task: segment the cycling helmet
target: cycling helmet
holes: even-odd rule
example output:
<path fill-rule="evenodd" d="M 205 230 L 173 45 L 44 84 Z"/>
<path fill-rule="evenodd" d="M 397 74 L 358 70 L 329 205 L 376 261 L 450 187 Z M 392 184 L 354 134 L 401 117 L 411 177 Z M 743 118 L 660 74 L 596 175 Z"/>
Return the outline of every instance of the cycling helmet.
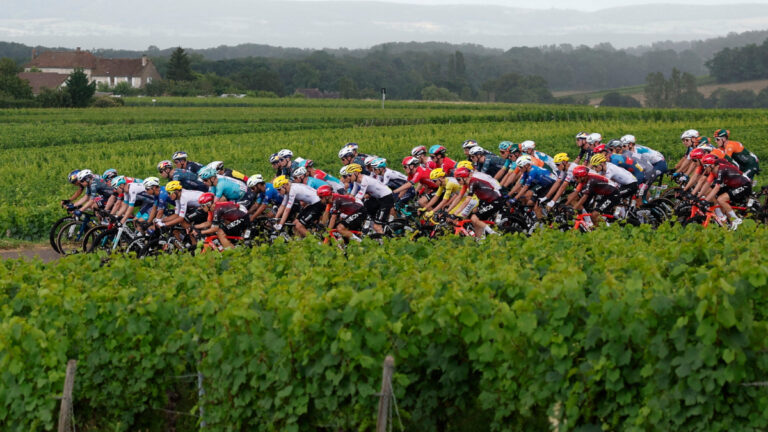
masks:
<path fill-rule="evenodd" d="M 508 150 L 513 144 L 512 142 L 508 141 L 503 141 L 499 143 L 499 150 Z"/>
<path fill-rule="evenodd" d="M 474 168 L 473 163 L 467 160 L 464 160 L 457 163 L 456 168 L 465 168 L 469 170 L 473 170 Z"/>
<path fill-rule="evenodd" d="M 457 168 L 454 173 L 455 178 L 466 178 L 470 176 L 470 170 L 466 169 L 468 168 Z"/>
<path fill-rule="evenodd" d="M 385 158 L 376 158 L 371 164 L 373 168 L 377 168 L 381 169 L 382 168 L 386 168 L 387 164 Z"/>
<path fill-rule="evenodd" d="M 343 177 L 347 175 L 347 166 L 343 166 L 340 168 L 339 175 Z"/>
<path fill-rule="evenodd" d="M 213 168 L 209 167 L 203 167 L 205 168 L 201 169 L 198 175 L 202 180 L 206 180 L 216 176 L 217 174 L 215 170 Z"/>
<path fill-rule="evenodd" d="M 429 154 L 432 155 L 443 154 L 443 156 L 446 152 L 446 148 L 441 145 L 432 145 L 429 149 Z"/>
<path fill-rule="evenodd" d="M 568 162 L 569 160 L 567 153 L 559 153 L 554 156 L 554 162 L 557 164 L 559 164 L 563 162 Z"/>
<path fill-rule="evenodd" d="M 333 192 L 332 191 L 331 187 L 328 185 L 323 185 L 318 188 L 316 194 L 320 197 L 324 197 L 331 196 Z"/>
<path fill-rule="evenodd" d="M 147 190 L 151 189 L 152 187 L 159 186 L 159 182 L 160 182 L 159 178 L 155 177 L 147 177 L 142 183 L 143 187 Z"/>
<path fill-rule="evenodd" d="M 198 202 L 200 205 L 204 205 L 210 203 L 211 203 L 215 200 L 215 196 L 213 193 L 207 192 L 202 194 L 201 194 L 199 198 L 198 197 Z"/>
<path fill-rule="evenodd" d="M 692 150 L 690 154 L 690 159 L 695 160 L 700 160 L 709 153 L 703 149 L 697 148 L 693 150 Z"/>
<path fill-rule="evenodd" d="M 278 160 L 280 159 L 277 153 L 274 153 L 270 155 L 269 160 L 270 164 L 274 164 L 280 161 Z"/>
<path fill-rule="evenodd" d="M 405 166 L 414 165 L 418 165 L 419 163 L 419 161 L 413 157 L 412 156 L 408 156 L 403 159 L 402 164 L 405 168 Z"/>
<path fill-rule="evenodd" d="M 261 174 L 256 174 L 254 175 L 249 177 L 247 182 L 247 186 L 250 187 L 254 187 L 258 185 L 259 183 L 263 183 L 265 182 Z"/>
<path fill-rule="evenodd" d="M 346 172 L 349 174 L 356 173 L 360 173 L 362 172 L 362 168 L 359 164 L 353 163 L 348 165 L 347 166 Z"/>
<path fill-rule="evenodd" d="M 364 160 L 364 165 L 369 166 L 367 165 L 371 165 L 374 160 L 378 158 L 377 156 L 367 156 Z"/>
<path fill-rule="evenodd" d="M 293 171 L 292 176 L 294 179 L 299 177 L 306 176 L 307 174 L 307 170 L 303 167 L 299 167 Z"/>
<path fill-rule="evenodd" d="M 303 161 L 302 166 L 307 167 L 313 167 L 314 165 L 314 161 L 310 159 L 306 159 L 308 160 Z"/>
<path fill-rule="evenodd" d="M 700 136 L 698 131 L 693 129 L 689 129 L 689 130 L 684 131 L 681 135 L 680 139 L 692 138 L 696 138 Z"/>
<path fill-rule="evenodd" d="M 611 149 L 621 148 L 624 144 L 621 140 L 611 139 L 607 144 L 607 146 Z"/>
<path fill-rule="evenodd" d="M 354 150 L 352 147 L 346 146 L 339 151 L 338 154 L 339 159 L 342 159 L 346 157 L 350 157 L 354 156 Z"/>
<path fill-rule="evenodd" d="M 81 171 L 79 170 L 74 170 L 70 172 L 67 177 L 69 182 L 73 184 L 77 182 L 78 181 L 77 176 L 77 174 Z"/>
<path fill-rule="evenodd" d="M 288 184 L 289 184 L 289 181 L 285 175 L 283 175 L 276 177 L 272 182 L 272 183 L 275 189 L 279 189 Z"/>
<path fill-rule="evenodd" d="M 430 173 L 430 179 L 432 180 L 436 180 L 445 177 L 446 173 L 445 172 L 442 168 L 434 168 Z"/>
<path fill-rule="evenodd" d="M 170 181 L 170 182 L 166 184 L 165 188 L 168 193 L 171 193 L 176 191 L 180 191 L 182 190 L 182 186 L 180 182 L 178 181 Z"/>
<path fill-rule="evenodd" d="M 471 140 L 471 139 L 463 142 L 462 147 L 464 149 L 468 149 L 473 147 L 478 146 L 478 144 L 475 140 Z"/>
<path fill-rule="evenodd" d="M 411 155 L 414 157 L 418 157 L 418 156 L 426 154 L 427 150 L 425 146 L 421 145 L 423 146 L 418 146 L 414 147 L 411 151 Z"/>
<path fill-rule="evenodd" d="M 526 152 L 534 149 L 535 147 L 535 142 L 530 140 L 525 140 L 527 141 L 523 141 L 520 145 L 520 149 L 524 152 Z"/>
<path fill-rule="evenodd" d="M 172 169 L 173 165 L 171 161 L 167 160 L 162 160 L 164 161 L 160 161 L 157 165 L 158 172 L 162 172 L 166 169 Z"/>
<path fill-rule="evenodd" d="M 84 170 L 79 171 L 77 175 L 77 181 L 80 182 L 89 180 L 93 175 L 92 171 L 88 169 L 84 169 Z"/>
<path fill-rule="evenodd" d="M 172 157 L 172 160 L 187 159 L 188 156 L 186 152 L 182 151 L 178 151 L 174 153 Z"/>
<path fill-rule="evenodd" d="M 111 179 L 110 185 L 114 188 L 116 188 L 122 185 L 126 184 L 126 180 L 124 176 L 117 176 Z"/>
<path fill-rule="evenodd" d="M 602 135 L 598 133 L 592 133 L 588 135 L 587 139 L 587 143 L 592 144 L 600 142 L 602 139 Z"/>
<path fill-rule="evenodd" d="M 598 165 L 607 161 L 607 160 L 604 155 L 600 154 L 596 154 L 592 156 L 590 160 L 590 164 L 594 166 Z"/>
<path fill-rule="evenodd" d="M 118 175 L 118 173 L 116 169 L 109 168 L 102 175 L 102 179 L 108 181 L 112 179 L 116 176 Z"/>
<path fill-rule="evenodd" d="M 593 149 L 593 153 L 597 154 L 598 153 L 602 153 L 600 152 L 606 151 L 606 145 L 604 144 L 600 144 Z"/>
<path fill-rule="evenodd" d="M 712 165 L 716 162 L 717 158 L 716 156 L 711 154 L 707 154 L 701 158 L 701 162 L 705 165 Z"/>
<path fill-rule="evenodd" d="M 532 161 L 531 157 L 527 155 L 524 155 L 519 157 L 516 161 L 516 166 L 520 168 L 524 168 L 527 166 L 531 165 Z"/>
<path fill-rule="evenodd" d="M 625 135 L 620 138 L 620 142 L 624 145 L 634 144 L 636 143 L 636 139 L 634 135 L 626 134 L 628 135 Z"/>
<path fill-rule="evenodd" d="M 582 139 L 587 139 L 589 135 L 587 132 L 582 131 L 575 135 L 575 137 L 577 140 Z"/>
<path fill-rule="evenodd" d="M 469 151 L 469 155 L 472 156 L 481 155 L 485 154 L 485 150 L 481 147 L 479 145 L 477 146 L 471 147 Z"/>
<path fill-rule="evenodd" d="M 209 167 L 215 170 L 216 171 L 222 170 L 224 168 L 224 164 L 223 161 L 213 161 L 208 164 L 207 167 Z"/>
<path fill-rule="evenodd" d="M 589 170 L 586 166 L 580 165 L 576 166 L 573 170 L 573 175 L 580 178 L 588 176 Z"/>
<path fill-rule="evenodd" d="M 345 147 L 349 147 L 356 151 L 359 147 L 359 145 L 357 143 L 353 142 L 348 142 L 345 146 Z"/>
<path fill-rule="evenodd" d="M 293 156 L 293 154 L 291 150 L 287 149 L 282 149 L 277 154 L 279 158 L 292 158 Z"/>
<path fill-rule="evenodd" d="M 730 134 L 729 130 L 723 129 L 716 129 L 713 135 L 716 138 L 721 137 L 728 138 Z"/>

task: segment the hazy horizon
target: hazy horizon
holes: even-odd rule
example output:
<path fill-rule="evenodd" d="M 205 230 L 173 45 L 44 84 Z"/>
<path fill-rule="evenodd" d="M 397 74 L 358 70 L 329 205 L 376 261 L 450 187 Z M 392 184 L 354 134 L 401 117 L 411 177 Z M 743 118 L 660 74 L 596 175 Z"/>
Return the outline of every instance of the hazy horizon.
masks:
<path fill-rule="evenodd" d="M 133 1 L 130 8 L 120 8 L 124 4 L 109 0 L 73 0 L 65 2 L 46 0 L 6 0 L 5 14 L 0 20 L 0 40 L 30 45 L 141 50 L 153 45 L 162 48 L 181 46 L 198 49 L 247 43 L 314 49 L 331 48 L 365 48 L 385 42 L 428 42 L 471 43 L 493 48 L 507 49 L 516 46 L 536 46 L 563 43 L 593 45 L 604 42 L 623 48 L 669 40 L 676 41 L 705 39 L 743 31 L 768 29 L 768 0 L 754 0 L 743 4 L 714 6 L 724 2 L 716 0 L 679 0 L 672 2 L 661 1 L 601 0 L 573 3 L 566 0 L 540 0 L 533 5 L 524 0 L 400 0 L 380 1 L 334 0 L 272 1 L 228 0 L 212 3 L 199 0 Z M 659 9 L 658 3 L 664 3 L 663 14 Z"/>

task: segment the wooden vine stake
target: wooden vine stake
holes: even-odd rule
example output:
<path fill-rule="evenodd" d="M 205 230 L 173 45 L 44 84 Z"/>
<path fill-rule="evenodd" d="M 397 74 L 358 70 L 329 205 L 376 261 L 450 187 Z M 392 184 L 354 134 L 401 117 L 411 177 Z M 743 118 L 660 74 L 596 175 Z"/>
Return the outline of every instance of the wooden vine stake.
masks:
<path fill-rule="evenodd" d="M 387 432 L 388 415 L 390 410 L 389 406 L 392 400 L 392 393 L 391 380 L 394 369 L 394 359 L 391 355 L 387 355 L 383 364 L 382 382 L 378 410 L 378 414 L 376 432 Z"/>
<path fill-rule="evenodd" d="M 65 380 L 61 401 L 58 425 L 58 432 L 67 432 L 70 430 L 71 418 L 71 414 L 73 411 L 73 402 L 72 397 L 77 361 L 73 359 L 70 359 L 67 364 Z"/>

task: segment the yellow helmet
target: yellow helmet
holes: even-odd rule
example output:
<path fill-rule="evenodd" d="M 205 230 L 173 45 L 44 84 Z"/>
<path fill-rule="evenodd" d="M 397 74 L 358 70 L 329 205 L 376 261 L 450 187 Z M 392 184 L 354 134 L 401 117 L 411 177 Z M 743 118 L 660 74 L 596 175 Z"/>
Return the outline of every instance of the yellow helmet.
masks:
<path fill-rule="evenodd" d="M 288 184 L 290 182 L 289 181 L 285 175 L 283 175 L 276 177 L 272 182 L 273 186 L 275 189 L 279 189 Z"/>
<path fill-rule="evenodd" d="M 591 157 L 590 162 L 591 165 L 598 165 L 607 161 L 604 155 L 600 154 L 596 154 Z"/>
<path fill-rule="evenodd" d="M 442 168 L 434 168 L 430 173 L 430 179 L 433 180 L 437 180 L 437 179 L 445 177 L 446 173 L 445 172 Z"/>
<path fill-rule="evenodd" d="M 559 153 L 554 156 L 554 162 L 557 164 L 564 162 L 568 162 L 569 160 L 567 153 Z"/>
<path fill-rule="evenodd" d="M 347 166 L 346 172 L 349 174 L 351 174 L 357 172 L 362 172 L 362 168 L 359 164 L 353 163 L 348 165 Z"/>
<path fill-rule="evenodd" d="M 170 181 L 170 182 L 166 184 L 165 188 L 167 193 L 169 193 L 182 190 L 182 186 L 180 182 L 178 181 Z"/>
<path fill-rule="evenodd" d="M 456 169 L 461 168 L 466 168 L 470 170 L 473 170 L 474 168 L 471 162 L 467 160 L 463 160 L 463 161 L 458 162 L 456 166 Z"/>

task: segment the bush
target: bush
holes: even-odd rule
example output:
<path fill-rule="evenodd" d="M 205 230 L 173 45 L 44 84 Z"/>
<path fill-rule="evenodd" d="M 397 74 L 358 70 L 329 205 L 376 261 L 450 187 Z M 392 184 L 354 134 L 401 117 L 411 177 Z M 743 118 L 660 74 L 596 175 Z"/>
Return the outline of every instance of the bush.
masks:
<path fill-rule="evenodd" d="M 256 91 L 249 91 L 245 94 L 250 97 L 261 98 L 278 98 L 278 95 L 276 93 L 269 91 L 258 90 Z"/>
<path fill-rule="evenodd" d="M 47 88 L 43 88 L 36 98 L 37 103 L 42 107 L 47 108 L 55 108 L 71 106 L 71 101 L 69 93 L 59 90 L 55 90 Z"/>
<path fill-rule="evenodd" d="M 442 101 L 456 101 L 460 100 L 458 95 L 445 88 L 434 86 L 436 85 L 431 85 L 422 89 L 421 94 L 423 100 Z"/>
<path fill-rule="evenodd" d="M 122 98 L 118 98 L 107 96 L 102 97 L 98 97 L 93 100 L 91 104 L 92 107 L 101 108 L 110 108 L 123 106 L 126 104 Z"/>
<path fill-rule="evenodd" d="M 625 107 L 638 108 L 642 107 L 639 101 L 632 97 L 633 96 L 619 94 L 618 92 L 611 92 L 606 94 L 600 103 L 600 106 Z"/>

